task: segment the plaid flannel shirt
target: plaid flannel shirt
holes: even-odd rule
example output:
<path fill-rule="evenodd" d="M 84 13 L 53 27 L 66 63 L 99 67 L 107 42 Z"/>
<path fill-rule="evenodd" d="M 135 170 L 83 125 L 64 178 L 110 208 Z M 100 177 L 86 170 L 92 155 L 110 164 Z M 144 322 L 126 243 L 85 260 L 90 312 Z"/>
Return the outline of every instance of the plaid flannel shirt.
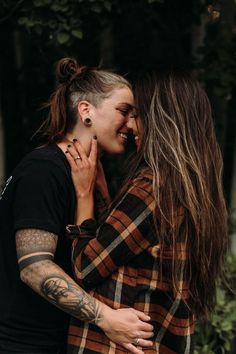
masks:
<path fill-rule="evenodd" d="M 171 283 L 171 276 L 165 273 L 165 269 L 163 265 L 163 274 L 161 281 L 159 276 L 160 264 L 160 250 L 158 244 L 158 238 L 153 227 L 153 212 L 156 207 L 152 192 L 152 173 L 145 168 L 133 182 L 127 192 L 116 207 L 112 210 L 105 222 L 98 229 L 96 235 L 84 235 L 73 242 L 72 251 L 72 257 L 76 281 L 88 291 L 95 298 L 115 309 L 131 307 L 144 312 L 151 316 L 151 323 L 154 327 L 153 348 L 143 349 L 146 354 L 160 353 L 165 354 L 187 354 L 192 353 L 192 336 L 194 328 L 194 318 L 184 301 L 188 299 L 189 294 L 188 283 L 183 279 L 179 279 L 180 292 L 174 295 Z M 72 318 L 68 336 L 68 353 L 96 353 L 119 354 L 128 352 L 125 349 L 111 341 L 98 327 Z M 179 242 L 176 257 L 184 264 L 186 256 L 184 244 Z M 173 255 L 171 249 L 165 248 L 162 256 L 164 261 L 171 264 Z"/>

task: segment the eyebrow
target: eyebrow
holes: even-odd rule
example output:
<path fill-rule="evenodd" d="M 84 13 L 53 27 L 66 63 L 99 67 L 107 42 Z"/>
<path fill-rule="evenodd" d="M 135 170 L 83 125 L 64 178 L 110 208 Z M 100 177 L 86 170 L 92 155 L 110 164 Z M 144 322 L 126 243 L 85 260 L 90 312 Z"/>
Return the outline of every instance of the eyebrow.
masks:
<path fill-rule="evenodd" d="M 118 105 L 123 105 L 130 109 L 134 109 L 134 106 L 126 102 L 122 102 L 117 104 Z"/>

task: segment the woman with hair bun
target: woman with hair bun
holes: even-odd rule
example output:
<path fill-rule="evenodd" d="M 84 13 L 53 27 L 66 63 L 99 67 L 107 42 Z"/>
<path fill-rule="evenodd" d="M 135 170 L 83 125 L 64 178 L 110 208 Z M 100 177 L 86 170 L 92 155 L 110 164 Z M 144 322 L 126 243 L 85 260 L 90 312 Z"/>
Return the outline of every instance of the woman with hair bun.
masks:
<path fill-rule="evenodd" d="M 71 276 L 70 251 L 70 243 L 65 235 L 65 226 L 74 222 L 76 202 L 75 192 L 70 173 L 70 168 L 64 153 L 68 146 L 73 145 L 73 139 L 77 138 L 82 142 L 87 152 L 91 151 L 94 157 L 98 141 L 100 148 L 112 153 L 120 153 L 124 151 L 127 135 L 126 119 L 133 106 L 133 96 L 130 85 L 123 77 L 103 70 L 81 67 L 74 59 L 67 58 L 60 60 L 57 66 L 58 86 L 48 102 L 49 113 L 47 119 L 39 131 L 46 140 L 46 145 L 31 152 L 18 165 L 9 179 L 0 200 L 0 271 L 1 290 L 0 303 L 0 354 L 30 353 L 37 354 L 65 354 L 69 315 L 98 326 L 114 341 L 122 345 L 132 353 L 142 354 L 141 350 L 130 344 L 139 332 L 146 338 L 152 337 L 152 326 L 146 322 L 151 318 L 142 312 L 132 309 L 112 309 L 91 296 L 75 283 Z M 107 194 L 107 190 L 103 182 L 103 194 Z M 103 181 L 102 169 L 100 169 L 100 182 Z M 152 345 L 151 341 L 145 340 L 144 345 Z M 74 158 L 78 161 L 82 158 L 78 155 Z"/>
<path fill-rule="evenodd" d="M 133 161 L 126 181 L 120 193 L 110 208 L 104 221 L 97 230 L 93 221 L 93 191 L 96 172 L 96 157 L 94 153 L 88 159 L 79 141 L 69 148 L 66 155 L 70 164 L 77 197 L 77 210 L 76 225 L 68 226 L 68 230 L 74 238 L 72 256 L 76 281 L 91 293 L 94 297 L 114 308 L 132 307 L 148 314 L 154 327 L 153 346 L 142 350 L 146 353 L 175 354 L 186 354 L 193 353 L 193 337 L 195 319 L 207 318 L 214 308 L 216 291 L 216 281 L 222 271 L 227 244 L 227 219 L 225 203 L 222 188 L 222 159 L 214 130 L 210 104 L 206 94 L 198 82 L 184 74 L 171 72 L 146 74 L 134 85 L 134 94 L 136 105 L 135 112 L 129 115 L 126 126 L 133 134 L 137 147 L 137 153 Z M 97 328 L 93 325 L 73 319 L 69 332 L 69 353 L 126 353 L 122 347 L 113 343 Z M 144 344 L 142 334 L 138 333 L 133 343 L 138 347 Z M 80 154 L 81 159 L 76 159 L 76 154 Z"/>

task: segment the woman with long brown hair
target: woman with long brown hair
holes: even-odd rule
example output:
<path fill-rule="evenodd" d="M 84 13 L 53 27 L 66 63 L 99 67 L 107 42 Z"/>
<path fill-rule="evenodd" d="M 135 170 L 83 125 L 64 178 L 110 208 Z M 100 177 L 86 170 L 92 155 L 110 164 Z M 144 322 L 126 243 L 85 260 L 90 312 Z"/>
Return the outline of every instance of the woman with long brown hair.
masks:
<path fill-rule="evenodd" d="M 169 72 L 170 73 L 148 74 L 135 83 L 134 92 L 136 105 L 135 112 L 127 118 L 127 128 L 133 133 L 137 148 L 137 153 L 129 170 L 129 175 L 118 197 L 112 205 L 105 221 L 95 231 L 93 217 L 93 190 L 96 171 L 96 159 L 95 154 L 87 156 L 79 142 L 68 148 L 67 157 L 71 166 L 73 179 L 77 193 L 77 227 L 68 227 L 68 232 L 75 236 L 72 255 L 75 277 L 78 283 L 91 290 L 93 296 L 115 308 L 120 308 L 130 306 L 143 311 L 150 315 L 154 329 L 153 346 L 143 351 L 147 353 L 175 354 L 187 354 L 193 351 L 192 337 L 195 319 L 202 317 L 208 318 L 214 307 L 217 277 L 221 274 L 227 245 L 227 224 L 226 209 L 222 187 L 222 157 L 217 143 L 213 125 L 211 107 L 207 96 L 199 83 L 188 75 Z M 69 333 L 69 352 L 75 353 L 80 346 L 80 353 L 124 353 L 123 349 L 107 339 L 101 330 L 73 319 Z M 142 340 L 142 335 L 138 335 L 134 342 L 138 347 Z M 76 154 L 81 156 L 79 160 L 75 159 Z"/>

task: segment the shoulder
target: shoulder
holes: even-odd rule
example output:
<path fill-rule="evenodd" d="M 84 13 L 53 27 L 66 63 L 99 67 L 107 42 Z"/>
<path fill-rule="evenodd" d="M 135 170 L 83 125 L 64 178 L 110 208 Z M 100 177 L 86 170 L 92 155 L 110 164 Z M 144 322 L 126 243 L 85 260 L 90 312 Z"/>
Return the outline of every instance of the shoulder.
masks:
<path fill-rule="evenodd" d="M 145 167 L 144 169 L 143 167 L 131 181 L 130 183 L 130 187 L 143 189 L 150 193 L 152 193 L 153 187 L 153 172 L 149 167 Z"/>
<path fill-rule="evenodd" d="M 130 198 L 134 199 L 135 197 L 136 202 L 141 203 L 148 204 L 148 205 L 153 202 L 154 198 L 153 193 L 153 173 L 151 169 L 146 167 L 140 170 L 134 178 L 130 181 L 129 186 L 125 195 L 125 197 L 130 199 Z"/>
<path fill-rule="evenodd" d="M 134 178 L 132 183 L 142 181 L 146 181 L 148 183 L 152 183 L 153 179 L 153 172 L 151 168 L 149 167 L 143 167 L 137 174 Z"/>
<path fill-rule="evenodd" d="M 42 176 L 53 175 L 56 177 L 58 175 L 70 176 L 70 169 L 67 161 L 63 153 L 55 144 L 51 144 L 43 147 L 38 148 L 26 155 L 18 165 L 14 171 L 12 175 L 21 176 L 25 176 L 29 174 L 35 175 L 35 177 L 39 176 L 42 178 L 44 177 Z"/>
<path fill-rule="evenodd" d="M 69 166 L 65 157 L 63 153 L 59 147 L 55 144 L 51 144 L 46 146 L 40 147 L 35 149 L 25 156 L 25 157 L 22 161 L 22 163 L 29 161 L 35 161 L 40 162 L 47 161 L 49 165 L 50 164 L 55 165 L 63 169 L 68 167 Z"/>
<path fill-rule="evenodd" d="M 26 155 L 16 167 L 11 176 L 11 181 L 10 185 L 13 190 L 17 187 L 17 191 L 24 190 L 29 190 L 33 189 L 34 193 L 46 190 L 54 191 L 56 190 L 61 191 L 71 189 L 73 185 L 72 183 L 69 165 L 62 151 L 57 146 L 53 145 L 51 146 L 46 146 L 35 150 Z"/>

